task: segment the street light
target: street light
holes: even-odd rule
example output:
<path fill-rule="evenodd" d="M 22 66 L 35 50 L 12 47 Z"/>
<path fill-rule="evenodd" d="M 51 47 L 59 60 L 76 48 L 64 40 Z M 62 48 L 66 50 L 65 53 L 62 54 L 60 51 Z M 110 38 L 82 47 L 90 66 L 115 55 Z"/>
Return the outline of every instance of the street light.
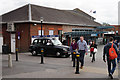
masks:
<path fill-rule="evenodd" d="M 43 17 L 40 18 L 41 26 L 41 38 L 42 36 L 42 27 Z"/>
<path fill-rule="evenodd" d="M 43 48 L 41 48 L 41 64 L 44 64 L 43 59 L 44 55 L 43 52 Z M 40 18 L 41 26 L 41 38 L 42 36 L 42 27 L 43 17 Z M 43 43 L 43 40 L 42 41 Z"/>

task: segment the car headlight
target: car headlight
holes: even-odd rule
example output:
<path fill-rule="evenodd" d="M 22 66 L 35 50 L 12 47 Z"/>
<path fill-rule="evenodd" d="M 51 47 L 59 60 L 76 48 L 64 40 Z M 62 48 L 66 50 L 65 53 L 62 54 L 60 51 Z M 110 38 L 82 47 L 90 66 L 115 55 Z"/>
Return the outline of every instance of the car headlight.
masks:
<path fill-rule="evenodd" d="M 67 49 L 65 48 L 62 49 L 65 51 L 67 51 Z"/>

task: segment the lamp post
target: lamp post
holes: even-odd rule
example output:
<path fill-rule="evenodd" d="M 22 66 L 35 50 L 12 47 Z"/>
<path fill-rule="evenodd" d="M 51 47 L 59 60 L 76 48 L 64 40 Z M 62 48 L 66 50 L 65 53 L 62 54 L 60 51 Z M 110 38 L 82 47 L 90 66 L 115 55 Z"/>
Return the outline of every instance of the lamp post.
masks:
<path fill-rule="evenodd" d="M 44 56 L 43 52 L 43 48 L 41 48 L 41 64 L 44 64 L 43 60 Z M 43 17 L 40 18 L 41 26 L 41 37 L 43 37 L 42 34 L 42 27 Z M 43 40 L 42 41 L 43 43 Z"/>
<path fill-rule="evenodd" d="M 43 17 L 40 18 L 41 26 L 41 38 L 42 36 L 42 27 Z"/>

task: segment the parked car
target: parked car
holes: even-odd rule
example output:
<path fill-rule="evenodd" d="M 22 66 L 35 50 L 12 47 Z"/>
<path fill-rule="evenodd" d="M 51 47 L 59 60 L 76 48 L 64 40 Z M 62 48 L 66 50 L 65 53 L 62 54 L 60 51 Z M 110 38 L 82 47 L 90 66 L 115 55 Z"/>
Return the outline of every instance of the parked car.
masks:
<path fill-rule="evenodd" d="M 30 45 L 29 50 L 32 54 L 32 55 L 36 55 L 41 54 L 41 48 L 45 49 L 44 50 L 44 56 L 49 55 L 53 55 L 61 57 L 66 56 L 64 57 L 69 57 L 71 53 L 70 54 L 69 47 L 68 46 L 62 45 L 62 44 L 58 39 L 54 38 L 40 38 L 38 39 L 34 39 L 32 45 Z"/>

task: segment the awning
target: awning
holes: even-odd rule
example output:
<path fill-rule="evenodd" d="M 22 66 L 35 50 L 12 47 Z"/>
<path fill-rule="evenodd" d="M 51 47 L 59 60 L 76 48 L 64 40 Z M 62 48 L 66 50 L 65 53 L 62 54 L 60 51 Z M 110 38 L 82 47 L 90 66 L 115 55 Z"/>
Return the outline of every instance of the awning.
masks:
<path fill-rule="evenodd" d="M 82 31 L 84 32 L 80 31 L 77 31 L 73 32 L 67 32 L 63 34 L 66 35 L 71 35 L 72 37 L 79 36 L 89 35 L 94 34 L 98 34 L 96 35 L 103 33 L 108 33 L 105 31 L 95 31 L 97 32 L 93 31 Z"/>
<path fill-rule="evenodd" d="M 96 27 L 96 29 L 105 29 L 114 28 L 114 26 L 100 26 Z"/>

